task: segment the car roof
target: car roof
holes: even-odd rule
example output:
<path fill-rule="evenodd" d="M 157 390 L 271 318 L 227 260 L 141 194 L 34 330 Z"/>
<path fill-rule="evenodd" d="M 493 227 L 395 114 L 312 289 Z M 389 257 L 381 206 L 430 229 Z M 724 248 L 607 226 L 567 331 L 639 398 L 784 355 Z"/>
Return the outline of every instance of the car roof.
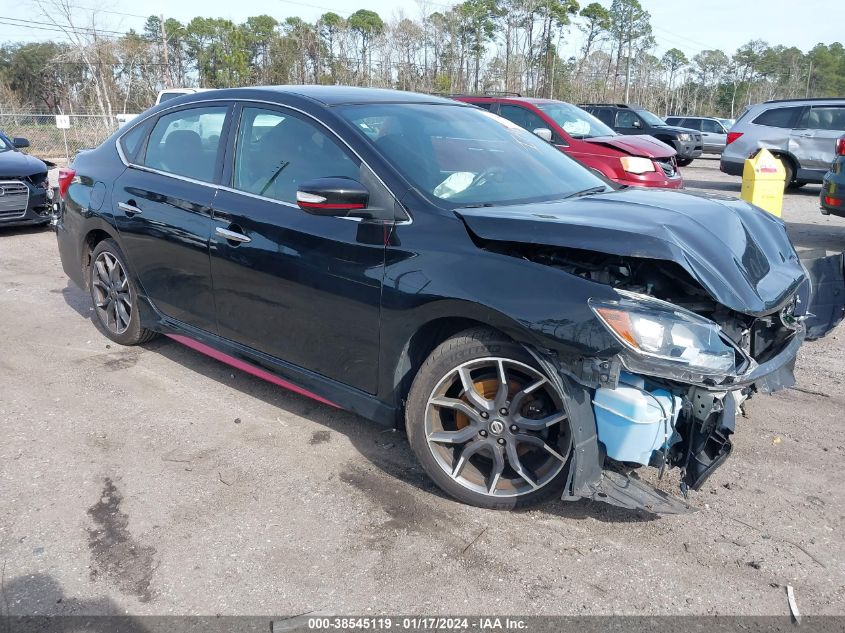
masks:
<path fill-rule="evenodd" d="M 260 86 L 241 88 L 229 88 L 212 91 L 215 98 L 226 99 L 270 98 L 275 95 L 291 95 L 306 98 L 329 106 L 345 104 L 374 103 L 403 103 L 456 104 L 454 100 L 436 96 L 406 91 L 345 86 L 305 85 L 277 85 L 275 86 Z M 207 99 L 211 92 L 204 92 L 193 96 L 201 99 Z"/>
<path fill-rule="evenodd" d="M 534 97 L 526 97 L 510 95 L 454 95 L 453 98 L 457 100 L 497 101 L 505 102 L 510 101 L 520 103 L 538 104 L 553 103 L 564 103 L 572 105 L 571 103 L 558 99 L 554 99 Z"/>

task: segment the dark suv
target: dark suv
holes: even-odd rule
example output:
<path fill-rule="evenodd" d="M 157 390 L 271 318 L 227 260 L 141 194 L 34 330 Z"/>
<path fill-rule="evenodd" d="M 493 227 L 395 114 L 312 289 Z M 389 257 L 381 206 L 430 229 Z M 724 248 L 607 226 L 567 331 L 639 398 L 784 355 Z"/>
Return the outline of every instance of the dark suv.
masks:
<path fill-rule="evenodd" d="M 624 104 L 581 104 L 580 107 L 586 110 L 619 133 L 624 134 L 645 134 L 650 135 L 665 143 L 676 150 L 678 165 L 683 166 L 689 165 L 694 159 L 700 157 L 703 151 L 702 133 L 698 130 L 672 126 L 656 115 L 649 111 L 638 107 Z"/>
<path fill-rule="evenodd" d="M 92 299 L 94 323 L 114 342 L 141 345 L 158 333 L 290 390 L 390 426 L 403 424 L 419 463 L 442 489 L 467 503 L 506 509 L 558 494 L 637 504 L 625 475 L 632 465 L 682 468 L 684 485 L 696 489 L 730 452 L 738 405 L 756 390 L 767 392 L 793 384 L 792 366 L 805 336 L 823 334 L 841 317 L 841 302 L 819 322 L 818 300 L 834 307 L 843 293 L 841 257 L 823 271 L 831 282 L 811 295 L 814 266 L 803 267 L 780 220 L 740 200 L 637 186 L 616 190 L 564 153 L 514 123 L 464 103 L 413 93 L 328 86 L 294 86 L 210 91 L 171 99 L 142 114 L 95 149 L 78 155 L 62 182 L 63 205 L 55 226 L 63 269 Z"/>

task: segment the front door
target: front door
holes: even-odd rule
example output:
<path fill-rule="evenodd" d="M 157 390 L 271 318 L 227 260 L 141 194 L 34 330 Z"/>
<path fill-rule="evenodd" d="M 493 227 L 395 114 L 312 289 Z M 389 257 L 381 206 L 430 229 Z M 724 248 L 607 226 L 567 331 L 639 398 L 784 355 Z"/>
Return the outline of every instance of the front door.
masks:
<path fill-rule="evenodd" d="M 224 337 L 319 374 L 374 394 L 377 387 L 380 302 L 385 250 L 382 227 L 346 218 L 316 216 L 299 209 L 296 203 L 297 183 L 320 177 L 350 177 L 365 183 L 373 201 L 387 193 L 373 190 L 380 186 L 362 175 L 366 168 L 322 125 L 300 113 L 281 108 L 257 105 L 240 108 L 237 137 L 229 145 L 225 182 L 232 186 L 221 188 L 214 202 L 214 231 L 211 238 L 211 266 L 219 332 Z"/>
<path fill-rule="evenodd" d="M 124 253 L 145 294 L 161 313 L 178 321 L 213 332 L 216 328 L 208 250 L 212 224 L 211 210 L 216 188 L 214 184 L 221 168 L 220 143 L 229 106 L 206 106 L 182 109 L 159 117 L 140 155 L 130 160 L 130 165 L 117 180 L 113 192 L 113 210 Z"/>

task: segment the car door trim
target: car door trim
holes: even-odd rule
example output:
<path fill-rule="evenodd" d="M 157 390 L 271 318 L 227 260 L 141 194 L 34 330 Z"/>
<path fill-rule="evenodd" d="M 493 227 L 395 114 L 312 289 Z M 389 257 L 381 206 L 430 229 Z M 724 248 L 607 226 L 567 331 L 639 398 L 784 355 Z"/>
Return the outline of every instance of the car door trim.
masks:
<path fill-rule="evenodd" d="M 341 136 L 317 117 L 297 107 L 272 101 L 259 99 L 235 99 L 231 98 L 205 99 L 187 104 L 180 104 L 168 107 L 146 116 L 124 132 L 115 138 L 115 144 L 119 157 L 125 166 L 144 170 L 149 172 L 173 177 L 184 181 L 211 187 L 238 194 L 242 194 L 298 209 L 297 205 L 271 198 L 248 193 L 222 184 L 205 182 L 137 164 L 127 160 L 120 144 L 120 140 L 133 129 L 147 121 L 153 116 L 157 117 L 170 110 L 182 108 L 186 106 L 197 107 L 207 104 L 224 102 L 242 106 L 246 103 L 262 104 L 289 109 L 313 120 L 319 125 L 327 130 L 355 155 L 369 170 L 395 201 L 406 215 L 406 219 L 396 219 L 395 223 L 405 225 L 414 223 L 411 215 L 399 201 L 399 199 L 378 174 L 356 150 Z"/>

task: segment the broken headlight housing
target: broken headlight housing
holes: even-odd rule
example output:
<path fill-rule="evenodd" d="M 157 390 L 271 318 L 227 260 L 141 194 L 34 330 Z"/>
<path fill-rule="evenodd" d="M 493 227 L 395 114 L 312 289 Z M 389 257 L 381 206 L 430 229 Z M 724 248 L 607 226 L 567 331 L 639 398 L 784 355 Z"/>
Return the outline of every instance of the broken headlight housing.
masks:
<path fill-rule="evenodd" d="M 617 289 L 620 298 L 615 301 L 590 300 L 590 307 L 605 326 L 627 349 L 621 356 L 623 364 L 629 371 L 691 382 L 701 382 L 710 379 L 720 380 L 737 372 L 737 361 L 746 357 L 714 322 L 670 303 L 648 296 Z"/>

